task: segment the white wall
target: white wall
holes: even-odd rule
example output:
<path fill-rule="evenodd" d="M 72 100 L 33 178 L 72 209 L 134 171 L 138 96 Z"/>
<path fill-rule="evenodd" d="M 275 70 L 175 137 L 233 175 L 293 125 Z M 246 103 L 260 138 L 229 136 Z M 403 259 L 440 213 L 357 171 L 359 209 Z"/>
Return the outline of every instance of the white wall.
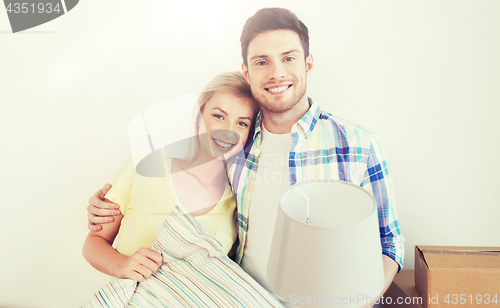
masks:
<path fill-rule="evenodd" d="M 262 6 L 284 6 L 295 12 L 310 29 L 311 48 L 316 64 L 307 92 L 328 111 L 370 128 L 382 142 L 395 183 L 400 221 L 406 240 L 406 269 L 412 269 L 414 244 L 477 245 L 499 246 L 500 198 L 495 180 L 500 171 L 497 155 L 500 151 L 500 86 L 500 1 L 307 1 L 236 1 L 224 3 L 213 1 L 190 6 L 176 1 L 108 1 L 86 0 L 61 18 L 22 33 L 11 34 L 6 12 L 0 10 L 0 134 L 1 138 L 0 221 L 0 307 L 76 307 L 82 303 L 108 279 L 89 266 L 81 255 L 81 246 L 86 234 L 86 200 L 105 183 L 110 181 L 128 154 L 127 123 L 141 111 L 167 99 L 200 89 L 216 73 L 240 69 L 239 35 L 245 20 Z"/>

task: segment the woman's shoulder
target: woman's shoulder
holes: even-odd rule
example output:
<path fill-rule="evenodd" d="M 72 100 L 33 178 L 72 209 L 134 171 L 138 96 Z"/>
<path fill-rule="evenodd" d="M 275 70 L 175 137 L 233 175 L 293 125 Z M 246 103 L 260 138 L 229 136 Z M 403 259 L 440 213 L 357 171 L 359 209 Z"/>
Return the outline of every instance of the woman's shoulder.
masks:
<path fill-rule="evenodd" d="M 116 175 L 115 180 L 119 178 L 129 178 L 149 180 L 153 179 L 164 178 L 170 174 L 172 160 L 173 159 L 159 156 L 153 159 L 156 161 L 152 163 L 152 159 L 136 162 L 131 155 L 124 163 Z"/>
<path fill-rule="evenodd" d="M 134 161 L 133 160 L 132 156 L 129 156 L 126 160 L 122 165 L 115 177 L 114 181 L 122 177 L 133 177 L 137 175 L 135 169 Z"/>
<path fill-rule="evenodd" d="M 112 201 L 120 205 L 120 209 L 124 214 L 125 207 L 136 206 L 141 206 L 146 208 L 160 204 L 165 200 L 171 201 L 173 195 L 173 191 L 169 176 L 164 175 L 169 172 L 164 165 L 160 166 L 163 170 L 163 175 L 159 176 L 146 176 L 137 171 L 136 165 L 130 156 L 122 166 L 112 183 L 112 187 L 107 196 Z"/>

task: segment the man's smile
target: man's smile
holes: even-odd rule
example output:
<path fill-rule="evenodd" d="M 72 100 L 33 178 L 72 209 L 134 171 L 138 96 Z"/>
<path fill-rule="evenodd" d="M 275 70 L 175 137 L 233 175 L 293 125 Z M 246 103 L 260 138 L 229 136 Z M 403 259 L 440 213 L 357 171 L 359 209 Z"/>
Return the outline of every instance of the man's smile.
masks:
<path fill-rule="evenodd" d="M 269 93 L 275 95 L 280 95 L 287 91 L 287 90 L 293 86 L 293 84 L 277 84 L 279 85 L 275 85 L 268 87 L 263 88 Z"/>

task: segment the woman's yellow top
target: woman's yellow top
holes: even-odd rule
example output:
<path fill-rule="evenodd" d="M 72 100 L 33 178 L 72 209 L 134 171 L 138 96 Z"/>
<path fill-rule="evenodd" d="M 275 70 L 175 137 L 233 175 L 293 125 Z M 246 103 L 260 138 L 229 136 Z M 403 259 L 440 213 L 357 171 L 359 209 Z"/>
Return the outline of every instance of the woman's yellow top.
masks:
<path fill-rule="evenodd" d="M 119 253 L 129 256 L 136 252 L 140 247 L 150 247 L 155 241 L 157 237 L 157 230 L 177 204 L 177 199 L 170 176 L 171 159 L 167 159 L 167 177 L 145 177 L 137 174 L 131 158 L 121 167 L 113 182 L 111 190 L 106 194 L 106 198 L 120 206 L 120 211 L 124 214 L 119 231 L 114 243 L 115 248 Z M 237 237 L 236 224 L 234 220 L 235 201 L 229 186 L 227 184 L 224 193 L 221 199 L 213 209 L 205 214 L 195 217 L 210 235 L 214 236 L 223 246 L 226 253 L 228 253 Z"/>

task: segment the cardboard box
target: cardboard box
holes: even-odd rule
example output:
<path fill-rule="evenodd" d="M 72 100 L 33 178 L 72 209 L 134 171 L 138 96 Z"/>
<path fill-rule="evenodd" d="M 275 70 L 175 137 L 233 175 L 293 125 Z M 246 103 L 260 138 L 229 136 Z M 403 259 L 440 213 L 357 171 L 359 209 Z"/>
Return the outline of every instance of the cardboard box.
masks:
<path fill-rule="evenodd" d="M 430 246 L 416 245 L 415 250 L 415 282 L 416 288 L 424 300 L 423 302 L 425 307 L 439 308 L 444 307 L 500 307 L 500 247 L 469 247 L 447 246 Z"/>
<path fill-rule="evenodd" d="M 416 290 L 415 285 L 414 270 L 404 270 L 398 273 L 393 282 L 384 295 L 383 299 L 381 299 L 384 308 L 396 307 L 411 308 L 423 308 L 423 299 Z"/>

